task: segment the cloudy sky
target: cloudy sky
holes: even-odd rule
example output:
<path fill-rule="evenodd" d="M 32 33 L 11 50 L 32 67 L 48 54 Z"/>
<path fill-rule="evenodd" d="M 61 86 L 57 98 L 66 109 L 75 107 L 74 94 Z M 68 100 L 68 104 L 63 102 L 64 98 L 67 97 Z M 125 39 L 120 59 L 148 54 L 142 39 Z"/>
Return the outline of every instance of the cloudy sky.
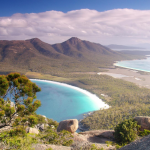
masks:
<path fill-rule="evenodd" d="M 87 40 L 105 45 L 111 44 L 128 45 L 138 45 L 148 43 L 150 44 L 150 0 L 104 0 L 40 0 L 1 0 L 0 19 L 0 40 L 22 40 L 34 38 L 36 37 L 50 44 L 62 42 L 72 37 L 77 37 L 83 40 Z"/>

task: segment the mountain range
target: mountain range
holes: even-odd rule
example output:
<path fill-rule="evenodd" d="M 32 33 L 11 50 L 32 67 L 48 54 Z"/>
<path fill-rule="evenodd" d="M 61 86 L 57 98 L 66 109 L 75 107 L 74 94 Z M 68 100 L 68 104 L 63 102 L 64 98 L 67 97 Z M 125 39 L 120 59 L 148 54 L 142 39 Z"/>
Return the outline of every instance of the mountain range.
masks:
<path fill-rule="evenodd" d="M 20 71 L 21 72 L 32 71 L 36 72 L 49 73 L 53 74 L 57 72 L 76 71 L 93 71 L 100 67 L 106 67 L 112 65 L 113 62 L 117 60 L 127 59 L 131 58 L 125 54 L 118 52 L 116 52 L 100 44 L 94 43 L 87 41 L 81 40 L 75 37 L 73 37 L 68 40 L 62 43 L 55 44 L 51 45 L 44 42 L 37 38 L 35 38 L 27 40 L 15 40 L 11 41 L 3 40 L 0 41 L 0 72 Z"/>

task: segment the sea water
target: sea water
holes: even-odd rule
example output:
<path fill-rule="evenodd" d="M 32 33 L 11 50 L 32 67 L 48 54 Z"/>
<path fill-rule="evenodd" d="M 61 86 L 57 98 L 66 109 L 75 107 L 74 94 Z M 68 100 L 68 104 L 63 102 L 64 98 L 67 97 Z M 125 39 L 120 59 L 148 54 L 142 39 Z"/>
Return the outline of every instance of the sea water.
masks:
<path fill-rule="evenodd" d="M 83 114 L 86 114 L 93 111 L 99 110 L 102 108 L 106 108 L 110 107 L 106 104 L 100 99 L 95 95 L 87 91 L 76 87 L 61 83 L 49 81 L 41 80 L 31 79 L 31 81 L 36 83 L 40 88 L 41 86 L 41 92 L 38 92 L 37 95 L 37 99 L 41 100 L 42 106 L 38 108 L 37 113 L 38 114 L 44 115 L 49 118 L 51 118 L 59 122 L 63 120 L 70 119 L 78 119 L 78 120 L 83 118 Z"/>
<path fill-rule="evenodd" d="M 145 58 L 147 59 L 137 60 L 133 60 L 123 61 L 119 61 L 113 64 L 116 66 L 127 68 L 141 71 L 150 72 L 150 57 Z"/>

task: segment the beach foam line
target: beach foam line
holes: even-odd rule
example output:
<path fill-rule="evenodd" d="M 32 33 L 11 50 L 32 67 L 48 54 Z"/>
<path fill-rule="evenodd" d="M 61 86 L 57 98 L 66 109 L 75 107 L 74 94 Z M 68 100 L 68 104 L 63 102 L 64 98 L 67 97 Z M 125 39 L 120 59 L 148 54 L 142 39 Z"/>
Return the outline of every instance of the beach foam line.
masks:
<path fill-rule="evenodd" d="M 97 110 L 102 109 L 108 109 L 110 106 L 104 102 L 99 97 L 94 94 L 93 94 L 86 90 L 82 89 L 78 87 L 73 86 L 68 84 L 59 82 L 46 80 L 36 79 L 29 79 L 32 81 L 39 81 L 53 83 L 59 85 L 60 85 L 71 88 L 80 92 L 83 93 L 89 97 L 91 98 L 94 103 L 99 109 Z"/>
<path fill-rule="evenodd" d="M 150 72 L 150 71 L 142 69 L 132 68 L 133 67 L 128 67 L 115 63 L 112 65 L 119 67 L 129 69 L 135 70 L 139 71 Z"/>

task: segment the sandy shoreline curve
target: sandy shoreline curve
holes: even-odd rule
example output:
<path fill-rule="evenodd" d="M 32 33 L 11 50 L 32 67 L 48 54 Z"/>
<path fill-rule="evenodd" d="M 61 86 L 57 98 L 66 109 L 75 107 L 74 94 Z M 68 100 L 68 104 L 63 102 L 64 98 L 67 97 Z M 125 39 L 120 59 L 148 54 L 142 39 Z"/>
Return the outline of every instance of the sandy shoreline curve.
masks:
<path fill-rule="evenodd" d="M 150 73 L 150 71 L 142 69 L 140 69 L 129 67 L 125 67 L 116 63 L 112 64 L 117 67 L 129 69 L 136 70 L 137 71 L 141 71 Z"/>
<path fill-rule="evenodd" d="M 39 81 L 52 83 L 60 85 L 71 88 L 80 92 L 88 96 L 93 101 L 95 105 L 99 107 L 99 109 L 106 109 L 110 107 L 109 105 L 102 101 L 102 99 L 101 99 L 97 96 L 94 94 L 93 94 L 86 90 L 82 89 L 78 87 L 73 86 L 68 84 L 59 82 L 47 80 L 35 79 L 29 79 L 32 81 Z"/>

